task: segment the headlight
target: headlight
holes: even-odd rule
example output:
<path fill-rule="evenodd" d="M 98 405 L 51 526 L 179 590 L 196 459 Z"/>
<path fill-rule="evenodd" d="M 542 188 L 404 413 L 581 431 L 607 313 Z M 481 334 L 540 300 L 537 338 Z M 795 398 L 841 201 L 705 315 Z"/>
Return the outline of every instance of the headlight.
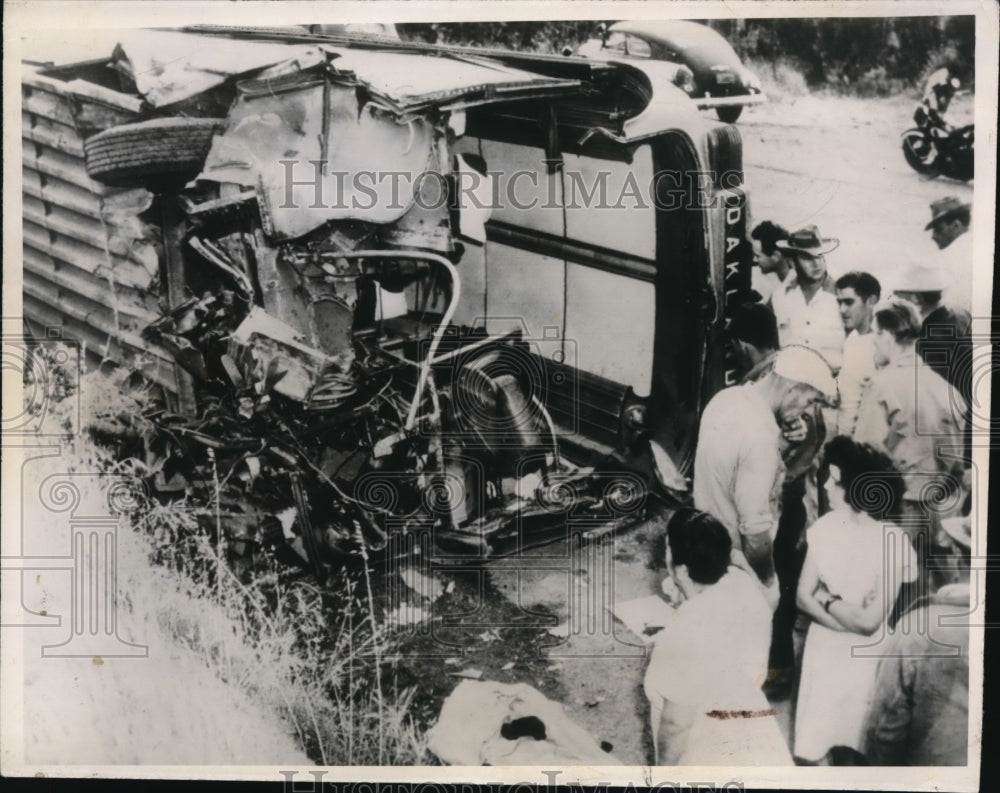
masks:
<path fill-rule="evenodd" d="M 692 93 L 695 89 L 693 72 L 690 68 L 684 65 L 680 65 L 674 77 L 674 83 L 688 94 Z"/>
<path fill-rule="evenodd" d="M 748 90 L 760 92 L 762 91 L 762 86 L 760 80 L 755 73 L 747 69 L 744 72 L 744 82 Z"/>

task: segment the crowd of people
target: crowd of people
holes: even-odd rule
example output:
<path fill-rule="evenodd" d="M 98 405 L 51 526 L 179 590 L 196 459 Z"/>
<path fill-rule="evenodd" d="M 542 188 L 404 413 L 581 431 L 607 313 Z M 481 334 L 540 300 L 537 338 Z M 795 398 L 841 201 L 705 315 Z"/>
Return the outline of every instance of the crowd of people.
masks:
<path fill-rule="evenodd" d="M 680 510 L 668 521 L 665 590 L 677 604 L 676 620 L 659 634 L 644 678 L 657 764 L 776 765 L 791 764 L 965 765 L 968 715 L 968 630 L 958 618 L 942 628 L 941 613 L 962 614 L 969 604 L 970 514 L 971 281 L 970 206 L 951 196 L 932 203 L 928 230 L 939 249 L 905 262 L 890 296 L 872 273 L 850 270 L 834 280 L 825 260 L 839 245 L 813 225 L 791 232 L 768 220 L 753 228 L 756 302 L 740 307 L 727 332 L 744 373 L 741 382 L 718 393 L 703 410 L 693 476 L 693 509 Z M 782 734 L 772 705 L 789 701 L 793 727 Z M 959 269 L 948 252 L 955 246 L 967 259 Z"/>

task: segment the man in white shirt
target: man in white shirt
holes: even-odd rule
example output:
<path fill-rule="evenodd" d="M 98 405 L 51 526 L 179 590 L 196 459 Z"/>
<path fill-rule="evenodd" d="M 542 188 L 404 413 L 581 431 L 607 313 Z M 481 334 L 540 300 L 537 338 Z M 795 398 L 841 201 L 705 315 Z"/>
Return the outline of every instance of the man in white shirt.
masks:
<path fill-rule="evenodd" d="M 838 389 L 840 393 L 841 404 L 838 412 L 836 434 L 853 437 L 859 409 L 865 393 L 876 370 L 873 327 L 874 308 L 881 296 L 881 287 L 877 279 L 865 272 L 851 271 L 836 281 L 836 297 L 843 325 L 848 334 L 844 344 L 842 367 L 838 376 Z"/>
<path fill-rule="evenodd" d="M 778 242 L 777 247 L 794 263 L 795 275 L 784 282 L 773 294 L 771 300 L 778 325 L 781 346 L 800 345 L 816 350 L 824 357 L 835 374 L 840 369 L 845 336 L 834 291 L 834 284 L 827 271 L 825 256 L 839 245 L 839 241 L 832 238 L 822 238 L 816 226 L 810 225 L 791 234 L 787 240 Z"/>
<path fill-rule="evenodd" d="M 775 290 L 781 287 L 791 274 L 792 266 L 781 250 L 777 248 L 777 242 L 788 240 L 789 232 L 782 227 L 770 221 L 762 221 L 751 231 L 751 239 L 754 255 L 752 275 L 752 287 L 760 296 L 761 302 L 768 303 Z"/>
<path fill-rule="evenodd" d="M 830 368 L 823 358 L 813 350 L 798 345 L 778 351 L 770 371 L 755 382 L 722 390 L 711 399 L 702 414 L 695 460 L 693 492 L 695 506 L 719 519 L 729 532 L 733 543 L 733 562 L 757 576 L 773 609 L 777 606 L 779 593 L 774 567 L 773 544 L 779 523 L 781 491 L 786 472 L 782 457 L 782 428 L 797 424 L 803 414 L 820 402 L 836 402 L 836 384 Z"/>
<path fill-rule="evenodd" d="M 730 565 L 731 540 L 724 526 L 709 514 L 679 509 L 668 522 L 665 560 L 669 577 L 662 586 L 679 605 L 670 621 L 657 636 L 644 679 L 644 689 L 650 704 L 650 722 L 657 766 L 696 765 L 793 765 L 793 760 L 772 709 L 760 687 L 766 674 L 772 615 L 752 576 Z"/>
<path fill-rule="evenodd" d="M 948 304 L 953 308 L 971 312 L 973 261 L 971 222 L 971 205 L 952 196 L 931 203 L 932 219 L 924 228 L 930 231 L 934 242 L 941 251 L 943 270 L 947 274 L 948 286 L 945 292 Z"/>

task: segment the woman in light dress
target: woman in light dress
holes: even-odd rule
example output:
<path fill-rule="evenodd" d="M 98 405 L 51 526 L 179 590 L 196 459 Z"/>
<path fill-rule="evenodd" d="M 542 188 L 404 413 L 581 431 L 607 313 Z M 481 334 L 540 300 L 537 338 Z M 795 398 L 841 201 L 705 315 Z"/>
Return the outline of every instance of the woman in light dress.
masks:
<path fill-rule="evenodd" d="M 916 556 L 906 534 L 894 523 L 905 484 L 887 456 L 871 446 L 839 436 L 827 444 L 820 474 L 831 508 L 807 532 L 808 549 L 797 593 L 798 608 L 812 620 L 807 633 L 795 718 L 794 754 L 804 761 L 818 761 L 834 746 L 860 747 L 862 724 L 873 690 L 888 617 L 903 583 L 916 578 Z"/>

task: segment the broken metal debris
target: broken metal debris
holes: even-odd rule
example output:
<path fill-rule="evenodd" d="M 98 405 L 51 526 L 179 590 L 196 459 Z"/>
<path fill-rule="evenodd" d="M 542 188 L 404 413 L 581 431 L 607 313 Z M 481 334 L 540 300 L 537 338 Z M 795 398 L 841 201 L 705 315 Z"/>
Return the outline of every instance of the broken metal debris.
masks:
<path fill-rule="evenodd" d="M 266 547 L 324 579 L 346 556 L 377 551 L 400 554 L 393 539 L 418 534 L 432 538 L 431 547 L 477 559 L 568 536 L 571 512 L 593 538 L 641 520 L 645 484 L 626 473 L 618 487 L 569 462 L 560 448 L 560 431 L 530 377 L 541 364 L 522 333 L 454 323 L 462 297 L 465 248 L 485 245 L 488 214 L 468 195 L 451 196 L 456 178 L 488 170 L 481 157 L 461 154 L 451 146 L 467 127 L 466 111 L 482 104 L 578 92 L 579 81 L 516 69 L 489 59 L 364 50 L 321 42 L 251 42 L 198 32 L 143 31 L 120 42 L 112 66 L 157 118 L 106 130 L 91 139 L 92 177 L 110 184 L 142 182 L 135 145 L 163 172 L 147 185 L 163 220 L 168 309 L 143 334 L 169 352 L 192 379 L 191 409 L 181 415 L 161 409 L 148 417 L 158 431 L 145 441 L 147 461 L 167 492 L 219 503 L 217 523 L 250 554 Z M 183 182 L 163 178 L 169 167 L 154 133 L 186 124 L 211 137 L 209 146 L 186 150 Z M 376 168 L 401 178 L 364 185 L 358 178 Z M 432 600 L 442 594 L 438 584 L 425 592 Z M 572 382 L 558 400 L 573 400 Z M 443 189 L 446 202 L 424 192 Z M 170 147 L 183 147 L 183 136 L 173 136 Z"/>

